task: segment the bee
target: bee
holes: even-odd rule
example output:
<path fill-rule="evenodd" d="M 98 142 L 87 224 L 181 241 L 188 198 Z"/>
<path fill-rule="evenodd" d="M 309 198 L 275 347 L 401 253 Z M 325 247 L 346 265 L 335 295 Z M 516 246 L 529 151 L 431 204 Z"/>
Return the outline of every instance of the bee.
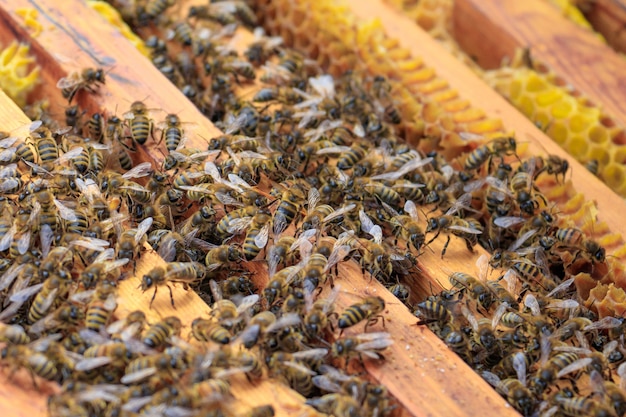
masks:
<path fill-rule="evenodd" d="M 184 132 L 182 128 L 182 124 L 179 117 L 175 114 L 168 114 L 165 120 L 162 132 L 161 139 L 159 143 L 164 140 L 168 151 L 174 151 L 178 149 L 181 142 L 184 136 Z"/>
<path fill-rule="evenodd" d="M 124 375 L 119 381 L 123 384 L 133 384 L 158 374 L 161 378 L 168 377 L 175 380 L 176 376 L 175 371 L 180 371 L 186 369 L 183 352 L 180 348 L 175 347 L 164 350 L 164 352 L 147 356 L 135 358 L 126 367 Z M 169 332 L 164 332 L 162 337 L 166 338 L 170 336 Z M 163 344 L 164 342 L 159 341 L 159 345 Z"/>
<path fill-rule="evenodd" d="M 482 282 L 471 276 L 471 275 L 459 272 L 455 272 L 449 276 L 449 280 L 453 287 L 462 288 L 468 291 L 473 299 L 476 300 L 478 304 L 486 310 L 490 308 L 493 303 L 493 294 L 488 287 Z"/>
<path fill-rule="evenodd" d="M 499 138 L 480 146 L 470 153 L 464 163 L 464 169 L 468 171 L 477 170 L 487 161 L 490 167 L 492 158 L 495 156 L 503 157 L 512 154 L 517 157 L 516 150 L 517 144 L 514 138 L 510 137 L 505 138 Z"/>
<path fill-rule="evenodd" d="M 137 336 L 143 331 L 146 324 L 147 323 L 145 314 L 141 310 L 137 310 L 131 312 L 124 318 L 118 320 L 112 323 L 106 328 L 106 332 L 111 335 L 111 340 L 120 341 L 128 340 Z"/>
<path fill-rule="evenodd" d="M 156 348 L 165 344 L 168 338 L 172 336 L 179 336 L 182 326 L 180 319 L 174 316 L 169 316 L 149 327 L 144 334 L 143 339 L 144 344 L 151 348 Z"/>
<path fill-rule="evenodd" d="M 571 262 L 573 263 L 578 257 L 582 256 L 586 259 L 588 259 L 593 263 L 597 262 L 600 263 L 604 262 L 606 258 L 606 251 L 600 244 L 593 240 L 586 238 L 581 230 L 574 228 L 566 228 L 564 229 L 558 229 L 554 235 L 560 247 L 577 250 L 575 259 Z"/>
<path fill-rule="evenodd" d="M 269 214 L 261 213 L 257 213 L 253 218 L 250 226 L 247 230 L 245 239 L 243 245 L 243 253 L 246 260 L 249 261 L 253 260 L 259 253 L 262 249 L 266 247 L 268 241 L 272 218 Z"/>
<path fill-rule="evenodd" d="M 53 328 L 64 329 L 75 326 L 86 317 L 83 310 L 77 306 L 69 304 L 65 304 L 41 319 L 33 323 L 29 329 L 30 333 L 38 335 Z"/>
<path fill-rule="evenodd" d="M 18 325 L 7 325 L 3 324 L 0 328 L 0 341 L 18 345 L 25 345 L 31 342 L 30 338 L 22 326 Z"/>
<path fill-rule="evenodd" d="M 96 256 L 92 263 L 83 270 L 80 275 L 80 279 L 85 288 L 89 289 L 97 285 L 98 282 L 107 277 L 108 274 L 128 263 L 128 259 L 122 259 L 114 260 L 115 252 L 113 248 L 104 250 Z"/>
<path fill-rule="evenodd" d="M 385 302 L 383 298 L 376 296 L 368 296 L 361 301 L 350 306 L 343 311 L 338 317 L 337 323 L 339 328 L 343 329 L 354 326 L 364 320 L 368 320 L 364 330 L 371 325 L 375 324 L 380 318 L 383 322 L 384 327 L 384 318 L 381 314 L 385 308 Z"/>
<path fill-rule="evenodd" d="M 520 379 L 508 378 L 504 380 L 500 380 L 500 378 L 491 372 L 486 371 L 482 373 L 483 378 L 493 385 L 500 394 L 506 396 L 508 402 L 524 416 L 530 416 L 537 405 L 537 401 L 533 395 Z"/>
<path fill-rule="evenodd" d="M 73 106 L 68 106 L 65 110 L 65 121 L 66 125 L 72 127 L 74 132 L 78 132 L 82 130 L 82 127 L 80 122 L 84 112 L 81 112 L 77 104 Z M 100 139 L 95 137 L 93 139 L 97 141 Z"/>
<path fill-rule="evenodd" d="M 304 328 L 310 338 L 320 338 L 325 330 L 333 324 L 329 320 L 330 316 L 335 315 L 334 310 L 335 301 L 339 293 L 336 287 L 327 298 L 318 300 L 314 302 L 311 293 L 305 291 L 306 311 L 304 319 Z"/>
<path fill-rule="evenodd" d="M 546 361 L 539 367 L 534 375 L 529 379 L 529 388 L 534 394 L 539 395 L 545 391 L 551 383 L 555 381 L 560 371 L 577 361 L 579 358 L 579 354 L 572 352 L 561 352 L 553 356 Z M 546 350 L 550 348 L 549 344 L 545 348 L 546 342 L 542 346 L 542 356 L 547 356 L 550 352 Z"/>
<path fill-rule="evenodd" d="M 500 285 L 498 281 L 489 280 L 485 283 L 494 295 L 494 300 L 501 304 L 505 303 L 513 309 L 518 311 L 519 305 L 515 297 L 506 289 L 501 285 Z"/>
<path fill-rule="evenodd" d="M 172 0 L 149 0 L 145 6 L 145 13 L 147 17 L 153 20 L 164 14 L 167 9 L 176 3 Z"/>
<path fill-rule="evenodd" d="M 100 84 L 105 84 L 105 71 L 101 68 L 87 68 L 79 72 L 72 72 L 69 76 L 60 78 L 56 86 L 62 90 L 62 95 L 71 103 L 74 97 L 80 90 L 85 90 L 95 94 L 95 88 Z"/>
<path fill-rule="evenodd" d="M 136 142 L 142 145 L 146 143 L 147 139 L 152 135 L 153 123 L 148 114 L 148 108 L 142 101 L 136 101 L 131 104 L 130 111 L 124 114 L 125 119 L 129 120 L 131 137 Z"/>
<path fill-rule="evenodd" d="M 30 308 L 28 314 L 28 320 L 30 323 L 34 323 L 40 320 L 49 312 L 57 298 L 61 298 L 65 296 L 69 290 L 69 287 L 71 279 L 70 273 L 64 270 L 61 270 L 52 275 L 44 281 L 40 291 L 36 295 Z"/>
<path fill-rule="evenodd" d="M 98 285 L 91 301 L 88 306 L 85 319 L 85 327 L 90 330 L 97 331 L 105 327 L 111 315 L 115 310 L 117 306 L 116 295 L 117 297 L 117 287 L 113 282 L 107 281 L 102 281 Z"/>
<path fill-rule="evenodd" d="M 384 359 L 384 357 L 380 352 L 390 346 L 393 342 L 389 333 L 383 332 L 377 332 L 373 333 L 367 333 L 361 334 L 351 337 L 345 337 L 337 339 L 333 344 L 331 350 L 331 354 L 336 358 L 344 357 L 349 359 L 352 357 L 358 356 L 363 362 L 362 355 L 378 360 Z"/>
<path fill-rule="evenodd" d="M 611 407 L 601 402 L 585 397 L 574 397 L 570 398 L 558 395 L 556 395 L 553 400 L 559 405 L 559 409 L 563 412 L 564 415 L 575 417 L 587 416 L 594 417 L 613 417 L 617 415 Z"/>
<path fill-rule="evenodd" d="M 294 389 L 301 394 L 305 396 L 309 396 L 314 391 L 315 387 L 312 381 L 312 376 L 316 373 L 306 364 L 315 363 L 328 354 L 327 349 L 311 349 L 293 353 L 281 352 L 276 352 L 265 359 L 269 369 L 270 375 L 282 379 Z"/>
<path fill-rule="evenodd" d="M 585 168 L 594 175 L 597 176 L 599 175 L 600 169 L 599 161 L 597 159 L 594 159 L 590 160 L 584 164 Z"/>
<path fill-rule="evenodd" d="M 450 239 L 450 234 L 463 238 L 469 251 L 473 252 L 473 246 L 475 246 L 477 242 L 477 235 L 483 234 L 483 228 L 477 220 L 471 218 L 469 219 L 462 219 L 458 217 L 450 215 L 443 215 L 437 218 L 429 218 L 426 233 L 435 232 L 435 235 L 425 244 L 428 245 L 438 237 L 441 232 L 447 233 L 447 240 L 443 247 L 441 256 L 443 258 L 447 249 Z"/>
<path fill-rule="evenodd" d="M 140 252 L 144 242 L 146 241 L 146 235 L 152 226 L 154 220 L 150 217 L 141 222 L 136 229 L 130 229 L 123 232 L 120 236 L 116 244 L 116 248 L 115 250 L 117 259 L 128 259 L 129 261 L 133 261 L 137 258 L 139 258 Z"/>
<path fill-rule="evenodd" d="M 171 304 L 175 309 L 175 305 L 173 295 L 169 282 L 178 282 L 183 283 L 184 287 L 203 278 L 205 274 L 205 267 L 201 264 L 197 262 L 170 262 L 165 267 L 158 266 L 151 269 L 147 274 L 143 276 L 142 281 L 139 287 L 143 292 L 154 286 L 155 290 L 150 302 L 150 307 L 156 296 L 159 285 L 165 285 L 169 289 Z"/>
<path fill-rule="evenodd" d="M 299 266 L 291 266 L 283 269 L 271 276 L 271 277 L 267 285 L 263 291 L 264 296 L 269 306 L 273 305 L 277 299 L 281 299 L 287 296 L 290 288 L 290 284 L 296 277 L 299 271 Z"/>
<path fill-rule="evenodd" d="M 4 360 L 9 360 L 16 365 L 24 367 L 30 371 L 31 375 L 36 375 L 47 380 L 57 380 L 59 375 L 59 371 L 55 363 L 42 353 L 36 351 L 25 345 L 6 345 L 0 352 L 0 357 Z M 33 376 L 33 383 L 36 387 L 36 383 Z"/>
<path fill-rule="evenodd" d="M 245 259 L 242 249 L 234 245 L 222 245 L 218 246 L 214 245 L 208 245 L 212 248 L 207 253 L 205 258 L 206 270 L 211 271 L 227 266 L 232 262 L 239 262 Z"/>
<path fill-rule="evenodd" d="M 215 321 L 197 318 L 192 322 L 191 329 L 191 333 L 194 338 L 200 341 L 212 341 L 221 344 L 226 344 L 230 343 L 231 334 L 228 330 Z"/>
<path fill-rule="evenodd" d="M 183 225 L 180 230 L 180 234 L 184 236 L 191 234 L 194 230 L 201 234 L 209 230 L 211 226 L 215 224 L 215 217 L 216 211 L 208 206 L 202 206 L 199 210 L 192 215 Z"/>
<path fill-rule="evenodd" d="M 299 187 L 285 190 L 282 193 L 280 202 L 274 214 L 273 223 L 273 232 L 275 237 L 278 237 L 294 220 L 298 215 L 301 207 L 306 198 L 303 190 Z"/>
<path fill-rule="evenodd" d="M 498 339 L 493 329 L 493 325 L 494 321 L 486 318 L 477 319 L 465 305 L 461 307 L 463 315 L 467 320 L 473 330 L 472 334 L 473 338 L 477 345 L 481 346 L 489 356 L 494 355 L 499 356 L 500 346 Z"/>
<path fill-rule="evenodd" d="M 391 208 L 386 206 L 387 210 L 391 210 L 394 215 L 391 220 L 391 223 L 394 229 L 394 233 L 396 236 L 395 244 L 397 245 L 397 238 L 402 237 L 407 242 L 407 246 L 412 245 L 419 253 L 425 242 L 425 236 L 421 227 L 418 223 L 418 217 L 417 208 L 414 202 L 410 200 L 405 200 L 404 212 L 408 214 L 401 215 Z"/>

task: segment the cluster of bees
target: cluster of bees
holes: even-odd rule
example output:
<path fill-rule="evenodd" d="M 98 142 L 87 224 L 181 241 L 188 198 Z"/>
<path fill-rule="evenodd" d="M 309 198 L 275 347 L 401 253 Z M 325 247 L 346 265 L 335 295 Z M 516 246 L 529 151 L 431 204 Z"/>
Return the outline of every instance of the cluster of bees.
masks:
<path fill-rule="evenodd" d="M 153 63 L 225 132 L 196 150 L 186 144 L 193 131 L 174 113 L 161 120 L 140 100 L 119 116 L 103 112 L 88 116 L 71 103 L 76 94 L 95 92 L 105 83 L 105 70 L 91 68 L 64 78 L 57 84 L 70 104 L 61 123 L 46 117 L 28 126 L 28 133 L 7 132 L 0 142 L 2 214 L 0 222 L 2 329 L 2 358 L 40 377 L 62 383 L 62 392 L 49 400 L 50 415 L 72 416 L 179 415 L 236 415 L 229 381 L 242 376 L 254 382 L 269 376 L 286 382 L 320 412 L 341 417 L 386 416 L 396 407 L 385 387 L 339 369 L 363 359 L 384 360 L 383 351 L 393 342 L 388 332 L 367 330 L 384 324 L 385 300 L 372 294 L 337 312 L 334 299 L 342 292 L 338 268 L 341 262 L 357 261 L 364 273 L 384 283 L 407 306 L 413 301 L 404 279 L 419 272 L 417 258 L 433 240 L 444 234 L 443 259 L 451 238 L 464 240 L 469 250 L 479 243 L 493 253 L 487 265 L 507 272 L 494 281 L 457 272 L 450 275 L 451 288 L 416 305 L 416 315 L 524 414 L 614 416 L 626 413 L 625 393 L 611 379 L 614 371 L 624 376 L 624 320 L 597 317 L 577 299 L 572 276 L 586 270 L 599 280 L 607 271 L 604 249 L 577 229 L 560 226 L 557 212 L 533 184 L 539 175 L 565 176 L 568 163 L 553 156 L 518 160 L 514 138 L 500 138 L 477 147 L 454 167 L 435 152 L 426 155 L 409 147 L 395 134 L 400 118 L 385 77 L 363 78 L 351 73 L 333 80 L 301 56 L 261 33 L 242 56 L 225 46 L 237 21 L 253 26 L 254 16 L 243 2 L 215 2 L 204 8 L 191 8 L 189 19 L 170 22 L 163 13 L 172 4 L 165 0 L 138 2 L 123 15 L 135 26 L 171 29 L 170 38 L 150 37 Z M 118 282 L 133 273 L 147 242 L 167 262 L 142 274 L 139 291 L 169 290 L 172 306 L 177 305 L 170 286 L 179 285 L 197 290 L 211 307 L 211 312 L 192 321 L 189 340 L 182 338 L 183 323 L 174 315 L 150 324 L 140 310 L 114 322 Z M 157 164 L 136 161 L 138 147 L 165 146 L 163 159 Z M 258 78 L 266 85 L 249 98 L 236 95 L 239 85 Z M 260 284 L 251 273 L 253 263 L 266 265 L 270 281 Z M 248 410 L 251 416 L 274 415 L 269 405 Z M 592 393 L 583 392 L 577 381 L 589 379 Z M 360 333 L 342 330 L 365 324 Z"/>

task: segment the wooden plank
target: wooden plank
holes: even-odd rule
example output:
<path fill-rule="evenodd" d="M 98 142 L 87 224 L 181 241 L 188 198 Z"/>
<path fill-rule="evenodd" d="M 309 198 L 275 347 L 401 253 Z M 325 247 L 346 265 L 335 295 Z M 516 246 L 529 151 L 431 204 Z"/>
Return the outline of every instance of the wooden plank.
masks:
<path fill-rule="evenodd" d="M 567 160 L 571 168 L 571 178 L 577 192 L 583 192 L 586 199 L 597 202 L 600 219 L 606 221 L 616 233 L 626 236 L 626 225 L 621 219 L 626 206 L 623 200 L 557 145 L 522 114 L 470 70 L 455 58 L 411 20 L 384 4 L 383 0 L 370 0 L 367 7 L 361 7 L 359 0 L 347 0 L 353 13 L 361 19 L 380 19 L 388 35 L 398 40 L 401 46 L 409 50 L 416 57 L 422 57 L 429 66 L 434 69 L 438 76 L 446 80 L 452 88 L 458 91 L 462 97 L 470 100 L 473 106 L 482 110 L 492 117 L 500 117 L 507 129 L 514 131 L 518 140 L 528 143 L 528 151 L 532 154 L 553 154 Z M 479 30 L 481 25 L 476 25 Z"/>
<path fill-rule="evenodd" d="M 43 417 L 47 415 L 47 397 L 51 394 L 59 391 L 59 386 L 36 377 L 38 387 L 34 388 L 28 371 L 21 370 L 11 375 L 11 366 L 5 366 L 0 373 L 0 412 L 3 416 L 12 417 Z M 30 121 L 13 101 L 0 89 L 0 125 L 4 131 L 11 131 L 22 127 L 30 122 Z M 16 408 L 16 404 L 21 405 Z"/>
<path fill-rule="evenodd" d="M 602 34 L 606 40 L 608 44 L 618 51 L 624 53 L 626 52 L 626 2 L 623 0 L 593 0 L 595 1 L 585 2 L 579 6 L 588 20 L 596 31 Z"/>
<path fill-rule="evenodd" d="M 516 48 L 530 48 L 531 56 L 555 72 L 564 82 L 583 94 L 622 124 L 626 124 L 626 76 L 624 60 L 612 49 L 598 39 L 591 33 L 580 28 L 568 21 L 546 2 L 539 0 L 516 1 L 512 0 L 459 0 L 454 2 L 453 17 L 453 25 L 455 37 L 462 48 L 484 68 L 498 68 L 504 57 L 513 57 Z"/>
<path fill-rule="evenodd" d="M 66 72 L 86 66 L 96 66 L 100 62 L 114 63 L 109 80 L 98 96 L 84 96 L 81 100 L 92 101 L 95 108 L 124 108 L 135 98 L 149 96 L 146 100 L 148 107 L 178 110 L 184 120 L 196 122 L 200 125 L 196 132 L 208 138 L 218 134 L 217 130 L 192 108 L 189 102 L 154 69 L 148 61 L 137 53 L 125 39 L 111 35 L 110 30 L 95 13 L 79 4 L 59 4 L 50 0 L 36 2 L 44 27 L 54 26 L 54 30 L 45 30 L 34 42 L 40 46 L 37 50 L 44 68 L 60 68 Z M 485 415 L 515 415 L 511 408 L 455 355 L 448 351 L 435 335 L 425 328 L 419 328 L 419 338 L 414 339 L 412 327 L 416 321 L 410 312 L 377 283 L 371 283 L 361 273 L 358 266 L 352 262 L 346 267 L 345 280 L 355 288 L 365 288 L 369 285 L 388 301 L 391 320 L 389 329 L 398 340 L 394 346 L 390 360 L 375 367 L 368 365 L 371 374 L 390 385 L 390 393 L 400 400 L 409 415 L 419 416 L 434 415 L 464 416 L 468 413 L 484 413 L 484 402 L 478 402 L 478 398 L 492 405 Z M 467 265 L 473 263 L 477 254 L 470 254 L 461 240 L 453 239 L 448 250 L 448 256 L 444 268 L 440 256 L 443 239 L 436 242 L 420 260 L 423 272 L 414 278 L 423 293 L 440 290 L 437 281 L 447 284 L 447 273 L 456 270 L 467 269 Z M 127 312 L 138 307 L 145 308 L 149 293 L 138 297 L 136 287 L 143 270 L 138 267 L 136 277 L 125 282 L 121 287 L 120 313 Z M 180 288 L 175 288 L 174 296 L 179 306 L 176 312 L 186 323 L 208 308 L 194 293 L 186 293 Z M 65 53 L 76 57 L 75 63 L 60 62 L 46 52 L 58 51 L 61 44 Z M 155 304 L 159 312 L 165 314 L 169 299 L 167 291 L 160 291 Z M 33 3 L 2 0 L 0 4 L 12 13 L 18 8 Z M 346 306 L 358 299 L 355 294 L 341 294 L 337 306 Z M 267 273 L 265 267 L 255 270 L 257 283 L 267 279 Z M 262 391 L 265 401 L 271 397 L 273 383 L 267 389 Z M 85 55 L 85 48 L 81 46 L 86 40 L 90 41 L 88 50 L 98 52 Z M 82 15 L 81 23 L 77 24 L 67 16 Z M 150 143 L 150 151 L 156 160 L 160 156 Z M 419 387 L 419 390 L 406 390 L 406 386 Z M 453 393 L 454 397 L 442 397 L 442 389 L 445 395 Z M 455 369 L 455 378 L 446 377 Z M 150 251 L 143 256 L 150 260 Z M 432 384 L 423 384 L 425 377 Z M 403 364 L 415 364 L 415 368 Z M 7 23 L 14 25 L 8 18 Z"/>

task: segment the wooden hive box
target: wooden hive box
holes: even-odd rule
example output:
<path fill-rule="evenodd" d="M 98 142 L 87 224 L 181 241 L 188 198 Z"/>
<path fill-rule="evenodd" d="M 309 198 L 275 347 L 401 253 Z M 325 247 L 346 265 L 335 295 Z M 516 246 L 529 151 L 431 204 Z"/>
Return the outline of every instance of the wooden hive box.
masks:
<path fill-rule="evenodd" d="M 34 95 L 52 98 L 53 112 L 62 113 L 63 100 L 56 85 L 58 79 L 80 68 L 106 66 L 111 68 L 106 85 L 98 95 L 79 95 L 78 103 L 89 112 L 116 108 L 125 109 L 135 100 L 144 98 L 149 108 L 156 108 L 178 113 L 198 127 L 188 146 L 202 148 L 206 146 L 201 137 L 212 138 L 221 133 L 110 24 L 82 1 L 59 2 L 52 0 L 0 0 L 0 43 L 6 45 L 13 40 L 28 42 L 42 70 L 42 84 Z M 512 416 L 518 414 L 497 393 L 424 326 L 416 327 L 416 317 L 378 282 L 362 275 L 357 264 L 352 261 L 340 265 L 341 286 L 352 294 L 340 294 L 337 304 L 341 309 L 354 302 L 356 295 L 376 294 L 386 299 L 386 331 L 391 333 L 395 341 L 386 354 L 388 360 L 378 363 L 366 361 L 365 368 L 371 378 L 385 385 L 398 402 L 398 414 L 409 416 Z M 528 143 L 528 153 L 553 154 L 568 160 L 572 169 L 571 185 L 568 189 L 552 183 L 553 200 L 564 214 L 579 214 L 585 200 L 595 202 L 599 220 L 606 222 L 613 233 L 624 235 L 626 226 L 622 219 L 626 206 L 623 200 L 554 143 L 547 136 L 467 68 L 444 50 L 424 32 L 390 5 L 378 0 L 363 2 L 348 0 L 345 10 L 363 20 L 378 18 L 385 33 L 412 56 L 419 57 L 461 97 L 483 111 L 486 117 L 501 119 L 503 126 L 493 131 L 514 131 L 518 138 Z M 152 292 L 138 295 L 136 290 L 141 278 L 150 268 L 164 262 L 152 251 L 146 250 L 136 267 L 135 275 L 122 282 L 116 316 L 121 317 L 136 309 L 144 310 L 149 320 L 171 315 L 178 315 L 187 326 L 198 315 L 208 312 L 209 308 L 196 293 L 173 287 L 178 309 L 171 309 L 168 291 L 160 291 L 152 309 L 148 308 Z M 452 239 L 444 264 L 440 257 L 443 241 L 437 239 L 419 259 L 421 271 L 414 276 L 413 289 L 420 299 L 447 284 L 448 271 L 476 272 L 473 265 L 484 250 L 469 253 L 461 240 Z M 272 402 L 279 416 L 318 415 L 316 411 L 305 405 L 300 395 L 277 381 L 267 380 L 253 384 L 240 377 L 233 384 L 232 391 L 243 409 Z M 10 379 L 0 379 L 0 409 L 5 416 L 45 416 L 47 396 L 59 389 L 52 384 L 31 388 L 29 377 L 19 373 Z M 11 130 L 28 122 L 27 118 L 9 98 L 0 93 L 0 122 L 3 130 Z M 616 119 L 626 120 L 624 88 L 613 88 L 610 96 L 598 96 L 593 99 L 612 111 Z M 21 9 L 36 9 L 42 30 L 36 37 L 17 12 Z M 161 152 L 151 142 L 139 152 L 139 159 L 155 162 L 163 160 Z M 256 284 L 261 286 L 268 281 L 267 269 L 259 263 L 251 266 Z M 251 33 L 241 30 L 238 35 L 236 48 L 241 51 L 254 39 Z M 457 1 L 455 19 L 464 22 L 465 7 L 483 2 Z M 500 14 L 486 10 L 481 17 L 495 25 L 503 19 Z M 560 70 L 560 75 L 576 80 L 575 69 L 564 65 Z M 620 237 L 608 250 L 624 257 L 624 252 L 617 253 L 623 243 Z M 618 72 L 625 64 L 606 51 Z M 285 38 L 297 39 L 286 26 L 280 30 Z M 552 24 L 569 28 L 566 22 L 556 19 Z M 474 28 L 459 26 L 460 30 L 471 35 Z M 325 52 L 322 45 L 317 56 L 322 62 Z M 559 55 L 559 62 L 569 61 L 566 53 Z M 467 36 L 468 42 L 477 39 Z M 539 6 L 534 11 L 542 13 Z"/>

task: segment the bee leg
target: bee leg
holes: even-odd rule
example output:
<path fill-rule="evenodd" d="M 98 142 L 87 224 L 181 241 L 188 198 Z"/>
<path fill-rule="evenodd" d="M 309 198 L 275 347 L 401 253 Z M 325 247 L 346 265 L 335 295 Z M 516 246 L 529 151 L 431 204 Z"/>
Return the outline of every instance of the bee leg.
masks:
<path fill-rule="evenodd" d="M 466 246 L 468 250 L 472 253 L 474 252 L 473 247 L 470 241 L 466 239 L 465 240 Z"/>
<path fill-rule="evenodd" d="M 443 259 L 450 241 L 451 238 L 448 234 L 446 242 L 443 247 L 441 255 L 442 260 Z"/>
<path fill-rule="evenodd" d="M 155 285 L 155 289 L 152 297 L 150 303 L 150 309 L 152 308 L 152 304 L 156 296 L 158 290 L 158 286 Z"/>
<path fill-rule="evenodd" d="M 171 287 L 172 286 L 167 285 L 169 291 L 171 304 L 174 309 L 176 309 L 174 301 L 173 293 Z"/>

